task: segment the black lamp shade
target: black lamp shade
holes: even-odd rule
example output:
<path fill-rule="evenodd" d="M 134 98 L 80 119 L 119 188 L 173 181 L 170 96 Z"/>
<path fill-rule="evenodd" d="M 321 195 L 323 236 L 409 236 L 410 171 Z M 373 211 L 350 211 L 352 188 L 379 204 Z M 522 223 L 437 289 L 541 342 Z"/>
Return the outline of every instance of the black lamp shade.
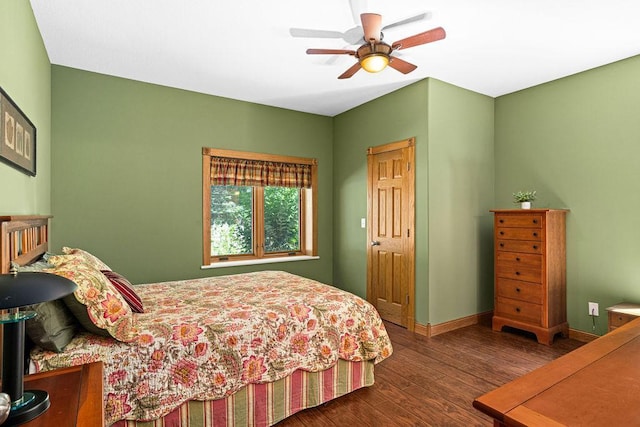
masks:
<path fill-rule="evenodd" d="M 0 309 L 6 309 L 20 307 L 43 302 L 59 299 L 75 291 L 76 287 L 75 283 L 68 279 L 54 274 L 41 272 L 21 272 L 15 275 L 11 274 L 6 274 L 0 275 Z"/>

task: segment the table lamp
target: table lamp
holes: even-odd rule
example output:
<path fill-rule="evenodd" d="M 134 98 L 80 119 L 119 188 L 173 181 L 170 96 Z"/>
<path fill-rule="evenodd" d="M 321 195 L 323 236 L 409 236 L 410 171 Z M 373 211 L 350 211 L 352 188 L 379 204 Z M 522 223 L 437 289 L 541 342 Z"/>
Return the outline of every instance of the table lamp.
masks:
<path fill-rule="evenodd" d="M 38 272 L 24 272 L 18 273 L 14 271 L 10 274 L 0 274 L 0 310 L 9 310 L 0 315 L 0 323 L 4 325 L 2 372 L 2 392 L 8 394 L 11 400 L 11 408 L 6 423 L 2 427 L 21 424 L 33 419 L 45 412 L 50 405 L 48 392 L 41 390 L 24 391 L 24 382 L 25 320 L 35 317 L 36 313 L 32 311 L 19 311 L 20 307 L 58 299 L 72 293 L 76 288 L 76 284 L 70 280 L 54 274 Z"/>

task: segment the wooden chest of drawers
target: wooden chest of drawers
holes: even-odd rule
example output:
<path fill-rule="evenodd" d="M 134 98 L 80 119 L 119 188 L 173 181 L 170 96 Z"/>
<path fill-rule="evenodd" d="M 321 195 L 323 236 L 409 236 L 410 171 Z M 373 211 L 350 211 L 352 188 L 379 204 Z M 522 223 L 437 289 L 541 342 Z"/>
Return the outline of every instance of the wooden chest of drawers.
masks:
<path fill-rule="evenodd" d="M 519 209 L 515 210 L 494 210 L 494 269 L 495 276 L 493 330 L 502 330 L 503 326 L 509 326 L 534 333 L 540 343 L 551 344 L 556 334 L 568 335 L 568 325 L 566 317 L 565 217 L 567 210 L 541 209 Z"/>

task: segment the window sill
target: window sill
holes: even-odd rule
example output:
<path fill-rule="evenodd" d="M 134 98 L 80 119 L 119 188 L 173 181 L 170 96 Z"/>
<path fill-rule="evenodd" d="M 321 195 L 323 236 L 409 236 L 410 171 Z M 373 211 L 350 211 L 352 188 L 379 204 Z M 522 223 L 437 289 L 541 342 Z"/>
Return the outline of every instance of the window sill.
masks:
<path fill-rule="evenodd" d="M 201 266 L 201 269 L 209 269 L 240 266 L 254 265 L 276 263 L 287 262 L 302 261 L 320 259 L 320 256 L 290 256 L 288 257 L 269 258 L 257 259 L 246 260 L 240 261 L 225 261 Z"/>

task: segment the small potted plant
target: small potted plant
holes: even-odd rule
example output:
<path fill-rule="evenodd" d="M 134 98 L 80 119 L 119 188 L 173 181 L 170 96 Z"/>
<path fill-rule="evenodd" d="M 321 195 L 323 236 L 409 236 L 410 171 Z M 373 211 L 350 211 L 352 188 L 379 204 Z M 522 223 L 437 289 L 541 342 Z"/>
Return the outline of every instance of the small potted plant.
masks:
<path fill-rule="evenodd" d="M 515 204 L 520 204 L 522 209 L 531 209 L 531 202 L 535 200 L 536 196 L 536 190 L 532 191 L 519 191 L 513 194 Z"/>

